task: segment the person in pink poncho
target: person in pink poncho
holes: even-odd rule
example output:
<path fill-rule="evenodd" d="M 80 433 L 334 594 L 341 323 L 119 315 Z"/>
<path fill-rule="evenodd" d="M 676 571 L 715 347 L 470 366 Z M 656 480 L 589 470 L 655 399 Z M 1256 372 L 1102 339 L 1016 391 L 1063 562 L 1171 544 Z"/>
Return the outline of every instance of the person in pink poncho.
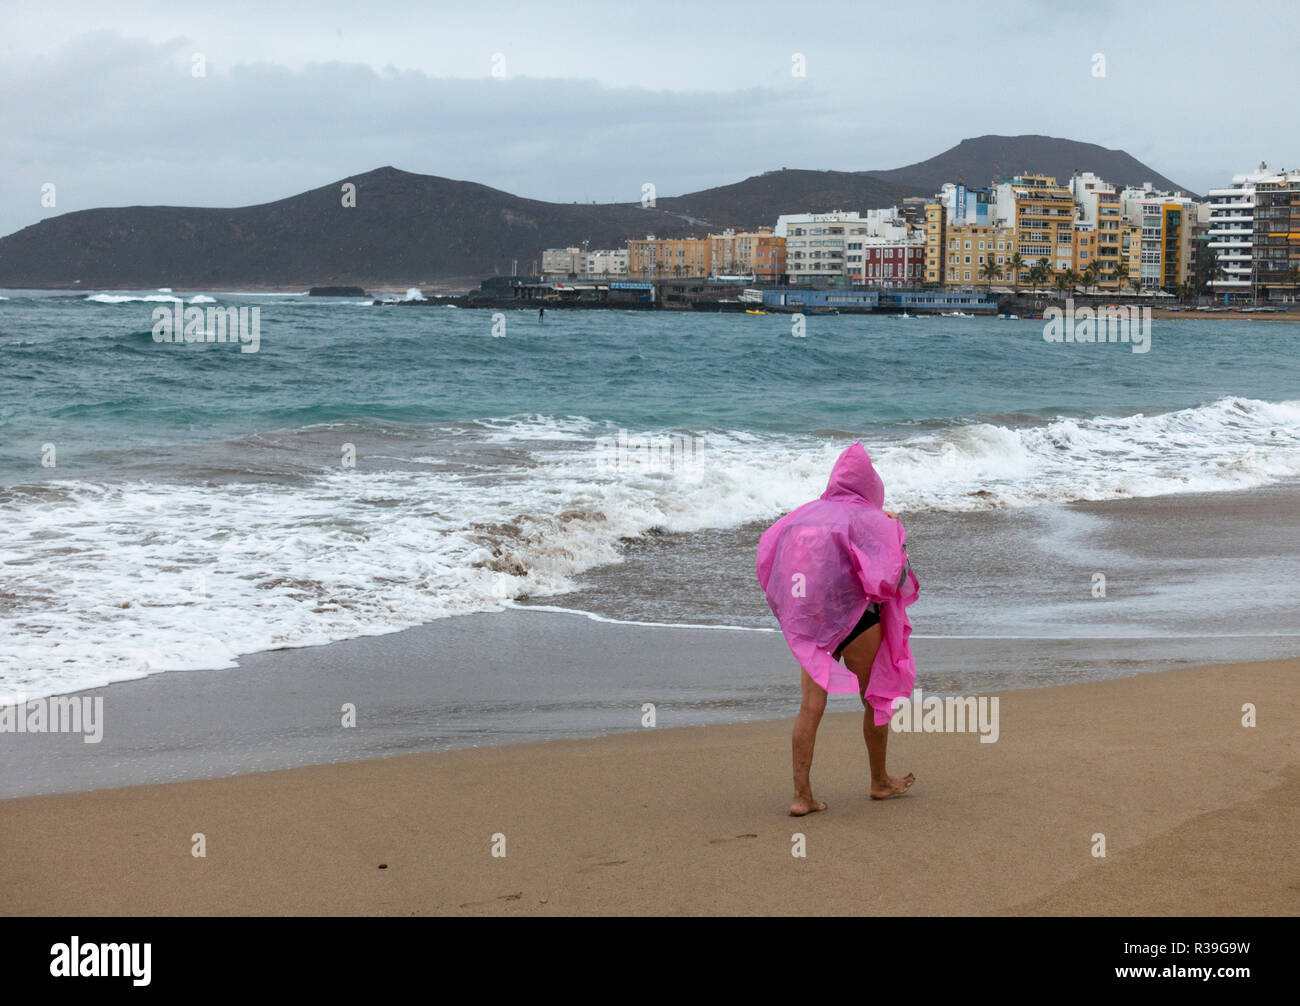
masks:
<path fill-rule="evenodd" d="M 795 723 L 792 742 L 795 793 L 790 812 L 795 817 L 827 808 L 813 797 L 809 778 L 816 736 L 829 693 L 858 693 L 864 705 L 863 729 L 871 771 L 870 798 L 884 799 L 908 792 L 915 776 L 893 777 L 886 772 L 886 748 L 894 700 L 911 696 L 916 672 L 908 639 L 912 629 L 905 609 L 918 598 L 919 584 L 906 558 L 904 526 L 895 514 L 883 509 L 884 487 L 861 443 L 854 443 L 836 459 L 825 493 L 775 522 L 760 538 L 756 567 L 757 577 L 791 650 L 802 667 L 802 704 Z"/>

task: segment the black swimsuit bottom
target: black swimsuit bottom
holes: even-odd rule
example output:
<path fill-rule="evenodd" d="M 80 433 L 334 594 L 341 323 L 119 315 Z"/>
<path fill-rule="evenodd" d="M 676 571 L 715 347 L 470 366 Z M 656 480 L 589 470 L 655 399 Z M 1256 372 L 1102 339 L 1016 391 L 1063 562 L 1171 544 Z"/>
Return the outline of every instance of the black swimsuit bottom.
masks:
<path fill-rule="evenodd" d="M 859 636 L 880 622 L 879 605 L 874 603 L 868 605 L 864 613 L 855 626 L 839 644 L 833 653 L 834 658 L 838 660 L 843 650 Z"/>

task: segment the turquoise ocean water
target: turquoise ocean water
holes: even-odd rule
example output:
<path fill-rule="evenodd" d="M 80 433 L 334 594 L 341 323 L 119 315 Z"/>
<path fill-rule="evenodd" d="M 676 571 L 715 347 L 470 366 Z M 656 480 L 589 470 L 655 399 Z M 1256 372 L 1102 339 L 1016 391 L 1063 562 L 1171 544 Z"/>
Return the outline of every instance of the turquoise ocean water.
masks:
<path fill-rule="evenodd" d="M 628 617 L 654 621 L 771 626 L 760 596 L 740 567 L 758 529 L 821 490 L 833 458 L 861 438 L 884 476 L 890 506 L 910 519 L 964 521 L 963 527 L 1039 526 L 1077 502 L 1287 490 L 1300 475 L 1300 324 L 1209 320 L 1154 321 L 1150 353 L 1132 353 L 1127 345 L 1047 344 L 1041 322 L 970 318 L 809 317 L 801 339 L 784 316 L 614 312 L 489 312 L 278 295 L 177 292 L 194 306 L 256 306 L 261 340 L 254 354 L 228 344 L 164 344 L 152 338 L 153 310 L 171 305 L 171 292 L 55 293 L 0 290 L 0 634 L 0 689 L 49 694 L 172 669 L 230 666 L 242 653 L 372 634 L 524 600 L 578 607 L 617 581 Z M 632 559 L 642 564 L 639 577 L 609 578 Z"/>

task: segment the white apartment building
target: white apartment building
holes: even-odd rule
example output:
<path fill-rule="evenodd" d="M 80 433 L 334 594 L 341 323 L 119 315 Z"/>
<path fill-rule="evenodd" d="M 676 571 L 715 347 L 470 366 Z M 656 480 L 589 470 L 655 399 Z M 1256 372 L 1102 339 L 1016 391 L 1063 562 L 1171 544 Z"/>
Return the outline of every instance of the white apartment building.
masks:
<path fill-rule="evenodd" d="M 786 238 L 786 274 L 790 284 L 810 283 L 831 278 L 849 279 L 862 277 L 868 248 L 873 245 L 903 243 L 913 234 L 897 207 L 870 210 L 864 215 L 856 211 L 837 211 L 813 214 L 789 214 L 779 216 L 774 231 L 775 236 Z M 916 231 L 918 241 L 923 245 L 922 232 Z"/>
<path fill-rule="evenodd" d="M 608 278 L 626 278 L 628 274 L 628 249 L 611 249 L 591 250 L 575 247 L 543 250 L 540 269 L 544 276 L 564 277 L 575 276 L 591 279 Z"/>
<path fill-rule="evenodd" d="M 1172 194 L 1156 189 L 1148 182 L 1139 187 L 1127 187 L 1120 192 L 1122 218 L 1141 228 L 1140 279 L 1142 290 L 1172 289 L 1182 280 L 1187 278 L 1191 252 L 1191 226 L 1198 216 L 1198 204 L 1180 192 Z"/>
<path fill-rule="evenodd" d="M 1212 279 L 1210 285 L 1217 294 L 1243 295 L 1251 292 L 1255 279 L 1253 264 L 1255 220 L 1257 203 L 1256 186 L 1262 183 L 1282 183 L 1289 177 L 1300 176 L 1300 172 L 1279 172 L 1262 163 L 1256 171 L 1233 175 L 1231 186 L 1209 190 L 1209 214 L 1208 247 L 1216 256 L 1217 264 L 1224 274 Z"/>
<path fill-rule="evenodd" d="M 541 271 L 544 276 L 565 276 L 576 272 L 577 257 L 581 254 L 581 249 L 574 247 L 567 248 L 546 249 L 542 252 L 541 261 Z"/>
<path fill-rule="evenodd" d="M 614 279 L 627 278 L 629 271 L 629 254 L 627 248 L 621 249 L 606 249 L 582 252 L 579 262 L 580 266 L 579 273 L 589 279 L 606 278 Z"/>
<path fill-rule="evenodd" d="M 1117 192 L 1116 188 L 1091 172 L 1081 172 L 1072 176 L 1069 182 L 1069 187 L 1076 206 L 1076 220 L 1081 223 L 1090 225 L 1095 229 L 1098 224 L 1099 214 L 1098 209 L 1099 195 L 1113 195 Z"/>

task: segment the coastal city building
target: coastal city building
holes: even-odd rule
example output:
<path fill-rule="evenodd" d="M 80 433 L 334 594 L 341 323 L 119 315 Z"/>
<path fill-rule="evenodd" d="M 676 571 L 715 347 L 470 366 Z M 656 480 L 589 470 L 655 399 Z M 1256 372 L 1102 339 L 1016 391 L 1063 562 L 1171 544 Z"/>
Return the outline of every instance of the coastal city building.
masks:
<path fill-rule="evenodd" d="M 1292 267 L 1300 270 L 1300 171 L 1274 170 L 1262 162 L 1255 171 L 1233 175 L 1231 186 L 1209 190 L 1208 247 L 1216 256 L 1209 287 L 1227 302 L 1265 299 L 1294 300 L 1300 292 Z"/>
<path fill-rule="evenodd" d="M 1016 251 L 1022 258 L 1020 282 L 1028 281 L 1028 270 L 1041 259 L 1046 259 L 1052 271 L 1064 271 L 1072 267 L 1074 256 L 1073 226 L 1075 217 L 1074 199 L 1069 188 L 1058 185 L 1054 176 L 1026 174 L 999 184 L 995 188 L 994 221 L 997 225 L 1015 229 L 1017 244 Z"/>
<path fill-rule="evenodd" d="M 1208 194 L 1209 208 L 1208 248 L 1216 255 L 1216 267 L 1208 284 L 1213 291 L 1228 301 L 1245 299 L 1252 290 L 1252 252 L 1254 233 L 1255 182 L 1269 173 L 1265 170 L 1234 175 L 1231 186 L 1211 189 Z"/>
<path fill-rule="evenodd" d="M 1197 215 L 1197 203 L 1180 193 L 1171 194 L 1154 189 L 1149 182 L 1142 186 L 1125 188 L 1120 194 L 1123 217 L 1141 228 L 1140 285 L 1144 291 L 1163 290 L 1173 294 L 1190 277 L 1192 225 Z"/>
<path fill-rule="evenodd" d="M 758 282 L 781 283 L 785 281 L 786 269 L 786 239 L 771 233 L 759 233 L 753 236 L 753 263 L 751 272 Z"/>
<path fill-rule="evenodd" d="M 580 259 L 581 265 L 580 275 L 591 279 L 606 278 L 613 279 L 626 278 L 628 274 L 628 249 L 606 249 L 583 252 Z"/>
<path fill-rule="evenodd" d="M 541 256 L 541 271 L 543 276 L 596 279 L 601 278 L 625 278 L 628 274 L 628 249 L 616 249 L 589 250 L 585 248 L 569 247 L 560 249 L 545 249 Z"/>
<path fill-rule="evenodd" d="M 1135 291 L 1140 285 L 1142 243 L 1141 226 L 1121 218 L 1120 227 L 1120 280 L 1116 287 L 1125 292 Z"/>
<path fill-rule="evenodd" d="M 753 231 L 738 232 L 728 229 L 719 234 L 709 234 L 711 267 L 714 274 L 733 275 L 746 275 L 776 283 L 783 275 L 785 266 L 785 240 L 776 236 L 772 228 L 763 227 Z"/>
<path fill-rule="evenodd" d="M 948 287 L 1002 284 L 1013 284 L 1016 280 L 1012 274 L 1011 260 L 1016 253 L 1016 238 L 1013 230 L 986 225 L 955 225 L 945 228 L 946 254 L 943 283 Z M 990 264 L 995 275 L 989 273 Z"/>
<path fill-rule="evenodd" d="M 945 215 L 946 211 L 943 202 L 931 202 L 926 204 L 924 212 L 925 220 L 925 237 L 924 282 L 928 284 L 942 284 L 944 279 L 945 232 L 946 228 Z"/>
<path fill-rule="evenodd" d="M 1270 299 L 1295 301 L 1300 290 L 1300 170 L 1283 172 L 1257 182 L 1252 256 L 1257 296 L 1265 296 Z"/>
<path fill-rule="evenodd" d="M 706 277 L 712 273 L 709 238 L 659 238 L 649 234 L 646 239 L 633 239 L 628 241 L 628 276 L 637 279 L 660 279 L 690 277 Z"/>
<path fill-rule="evenodd" d="M 544 249 L 541 256 L 541 273 L 546 276 L 567 276 L 576 274 L 576 264 L 582 249 L 575 247 Z"/>
<path fill-rule="evenodd" d="M 864 215 L 858 211 L 836 211 L 825 213 L 780 215 L 775 228 L 775 235 L 785 239 L 786 273 L 790 284 L 803 284 L 829 279 L 865 281 L 868 275 L 866 269 L 869 261 L 881 271 L 876 279 L 884 279 L 884 265 L 889 264 L 892 281 L 896 268 L 912 260 L 905 255 L 901 261 L 892 254 L 886 258 L 882 253 L 907 246 L 910 241 L 923 248 L 923 233 L 906 221 L 897 207 L 868 210 Z"/>
<path fill-rule="evenodd" d="M 995 192 L 988 188 L 969 188 L 962 183 L 945 183 L 938 194 L 939 201 L 945 208 L 945 223 L 949 225 L 966 225 L 987 226 L 991 224 L 994 210 Z"/>
<path fill-rule="evenodd" d="M 918 285 L 924 280 L 925 247 L 923 239 L 918 234 L 901 239 L 877 238 L 867 237 L 863 242 L 861 272 L 850 273 L 855 280 L 867 286 L 887 288 L 898 288 Z"/>
<path fill-rule="evenodd" d="M 1092 265 L 1096 265 L 1100 269 L 1100 262 L 1098 256 L 1098 234 L 1093 225 L 1079 222 L 1075 226 L 1073 232 L 1073 258 L 1071 268 L 1081 276 Z"/>
<path fill-rule="evenodd" d="M 1099 267 L 1098 287 L 1102 289 L 1119 289 L 1120 264 L 1123 259 L 1120 234 L 1123 217 L 1119 190 L 1089 171 L 1072 175 L 1069 185 L 1076 207 L 1076 227 L 1095 233 L 1096 248 L 1090 251 L 1091 258 Z M 1082 271 L 1077 253 L 1079 244 L 1076 240 L 1076 271 Z"/>

